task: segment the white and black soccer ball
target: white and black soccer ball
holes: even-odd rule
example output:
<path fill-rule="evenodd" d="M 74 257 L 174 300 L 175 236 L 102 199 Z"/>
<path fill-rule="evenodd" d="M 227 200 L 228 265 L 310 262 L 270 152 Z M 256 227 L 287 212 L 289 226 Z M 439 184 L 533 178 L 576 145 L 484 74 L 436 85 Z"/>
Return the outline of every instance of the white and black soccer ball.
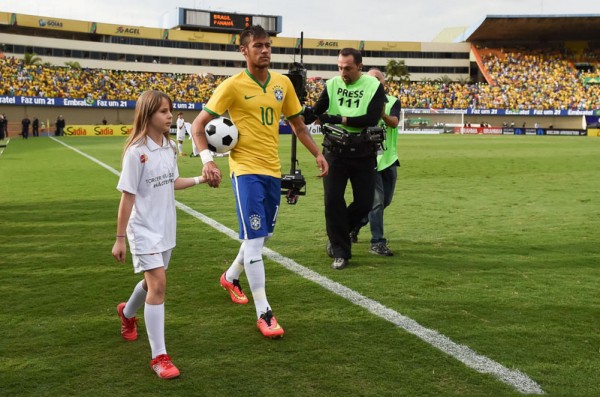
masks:
<path fill-rule="evenodd" d="M 223 117 L 218 117 L 206 124 L 205 131 L 208 143 L 208 149 L 213 152 L 218 153 L 225 153 L 234 148 L 238 141 L 238 131 L 235 125 L 230 119 Z"/>

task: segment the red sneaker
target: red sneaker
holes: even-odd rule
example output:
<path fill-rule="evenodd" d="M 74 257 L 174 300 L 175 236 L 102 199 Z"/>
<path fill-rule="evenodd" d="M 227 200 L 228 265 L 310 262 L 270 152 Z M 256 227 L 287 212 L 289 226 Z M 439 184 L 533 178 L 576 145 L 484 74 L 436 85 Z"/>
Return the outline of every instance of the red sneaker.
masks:
<path fill-rule="evenodd" d="M 174 366 L 169 356 L 164 354 L 158 356 L 151 360 L 150 366 L 156 373 L 160 378 L 165 379 L 169 379 L 177 377 L 181 374 L 177 367 Z"/>
<path fill-rule="evenodd" d="M 117 311 L 121 321 L 121 334 L 124 339 L 129 341 L 133 341 L 137 339 L 137 325 L 138 321 L 136 317 L 130 318 L 126 318 L 123 312 L 126 302 L 123 302 L 117 305 Z"/>
<path fill-rule="evenodd" d="M 237 279 L 232 282 L 227 281 L 226 277 L 226 273 L 223 273 L 220 279 L 220 283 L 223 288 L 230 294 L 231 299 L 234 303 L 243 304 L 247 304 L 248 300 L 247 296 L 243 293 L 240 285 Z"/>
<path fill-rule="evenodd" d="M 257 321 L 257 327 L 265 337 L 272 338 L 272 339 L 279 338 L 283 336 L 284 332 L 283 328 L 279 325 L 270 308 L 266 313 L 261 314 L 260 318 Z"/>

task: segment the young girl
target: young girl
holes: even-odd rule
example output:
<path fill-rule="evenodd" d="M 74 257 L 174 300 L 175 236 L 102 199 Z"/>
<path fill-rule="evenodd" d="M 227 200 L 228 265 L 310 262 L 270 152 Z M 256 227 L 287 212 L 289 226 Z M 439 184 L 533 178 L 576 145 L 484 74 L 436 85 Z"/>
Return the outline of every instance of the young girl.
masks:
<path fill-rule="evenodd" d="M 176 214 L 174 190 L 187 188 L 204 182 L 203 177 L 179 178 L 175 143 L 169 139 L 169 131 L 172 121 L 172 102 L 166 94 L 158 91 L 145 91 L 137 100 L 132 131 L 125 145 L 122 164 L 122 170 L 117 189 L 122 192 L 118 213 L 116 240 L 111 253 L 117 261 L 124 262 L 126 257 L 126 247 L 125 236 L 128 239 L 135 273 L 143 273 L 144 278 L 136 286 L 128 301 L 120 303 L 116 308 L 121 321 L 121 336 L 130 341 L 137 339 L 137 321 L 135 314 L 144 303 L 144 319 L 152 353 L 150 366 L 160 378 L 170 379 L 179 376 L 180 372 L 167 354 L 164 337 L 164 303 L 166 284 L 166 272 L 176 239 Z"/>

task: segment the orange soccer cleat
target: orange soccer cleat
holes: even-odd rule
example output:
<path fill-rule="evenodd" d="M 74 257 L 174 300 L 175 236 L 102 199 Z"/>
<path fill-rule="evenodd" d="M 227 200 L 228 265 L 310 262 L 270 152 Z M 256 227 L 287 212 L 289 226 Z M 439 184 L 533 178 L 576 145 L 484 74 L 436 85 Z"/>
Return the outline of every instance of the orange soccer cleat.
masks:
<path fill-rule="evenodd" d="M 220 283 L 223 288 L 230 294 L 231 299 L 234 303 L 243 304 L 248 304 L 248 298 L 243 292 L 239 283 L 237 279 L 232 282 L 227 281 L 226 277 L 226 273 L 223 273 L 220 279 Z"/>
<path fill-rule="evenodd" d="M 283 336 L 284 332 L 283 328 L 279 325 L 275 317 L 270 309 L 265 313 L 261 314 L 260 318 L 257 321 L 257 327 L 265 337 L 272 338 L 272 339 L 279 338 Z"/>

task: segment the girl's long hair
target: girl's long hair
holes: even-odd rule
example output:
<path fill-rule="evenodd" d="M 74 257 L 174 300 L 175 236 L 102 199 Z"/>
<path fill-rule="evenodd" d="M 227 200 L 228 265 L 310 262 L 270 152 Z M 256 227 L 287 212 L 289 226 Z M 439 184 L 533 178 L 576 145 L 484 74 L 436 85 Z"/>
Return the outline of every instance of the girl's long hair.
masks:
<path fill-rule="evenodd" d="M 149 90 L 142 93 L 137 100 L 136 105 L 132 130 L 125 144 L 123 155 L 130 146 L 141 143 L 145 143 L 147 138 L 148 126 L 151 118 L 160 108 L 163 98 L 168 101 L 170 110 L 172 113 L 173 107 L 172 102 L 168 95 L 163 92 L 155 90 Z M 165 131 L 163 134 L 169 143 L 170 143 L 169 131 Z"/>

